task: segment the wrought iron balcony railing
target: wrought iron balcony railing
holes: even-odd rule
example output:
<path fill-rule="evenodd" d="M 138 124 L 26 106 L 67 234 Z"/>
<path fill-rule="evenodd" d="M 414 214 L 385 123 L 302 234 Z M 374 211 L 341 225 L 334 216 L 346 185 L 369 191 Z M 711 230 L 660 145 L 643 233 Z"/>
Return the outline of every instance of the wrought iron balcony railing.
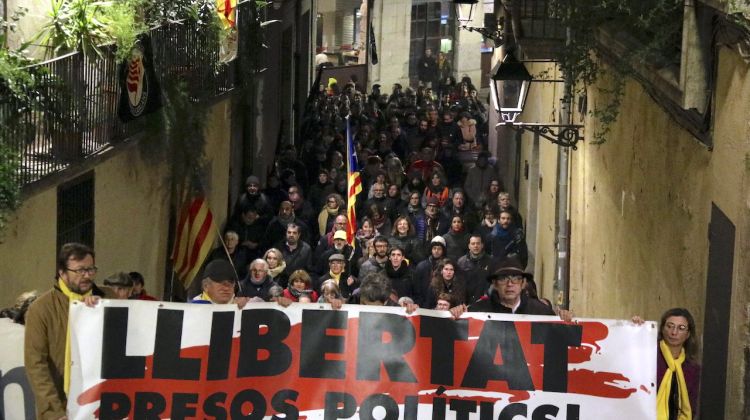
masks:
<path fill-rule="evenodd" d="M 0 98 L 0 118 L 7 122 L 7 115 L 15 115 L 14 124 L 1 127 L 12 141 L 12 147 L 22 156 L 16 180 L 23 187 L 104 151 L 114 144 L 125 141 L 146 128 L 145 118 L 124 121 L 117 115 L 121 92 L 119 65 L 115 60 L 113 48 L 104 48 L 102 57 L 89 57 L 79 53 L 72 53 L 36 65 L 55 83 L 45 83 L 45 92 L 52 100 L 54 111 L 27 108 L 9 98 Z M 205 100 L 228 93 L 235 88 L 235 60 L 226 64 L 219 64 L 219 47 L 206 41 L 196 29 L 187 24 L 171 24 L 154 29 L 149 33 L 156 77 L 160 84 L 171 77 L 184 80 L 191 97 L 197 100 Z M 238 21 L 245 14 L 252 13 L 248 2 L 238 6 Z M 195 57 L 211 57 L 207 60 L 195 60 Z M 198 90 L 208 97 L 197 97 Z"/>

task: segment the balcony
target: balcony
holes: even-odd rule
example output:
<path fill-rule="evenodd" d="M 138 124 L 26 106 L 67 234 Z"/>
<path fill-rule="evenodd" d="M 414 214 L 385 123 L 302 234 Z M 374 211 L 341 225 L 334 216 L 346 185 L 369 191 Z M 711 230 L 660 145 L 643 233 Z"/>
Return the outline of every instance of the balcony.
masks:
<path fill-rule="evenodd" d="M 22 156 L 15 181 L 22 187 L 35 183 L 53 174 L 100 154 L 146 130 L 149 123 L 149 116 L 128 120 L 121 119 L 118 113 L 121 91 L 121 65 L 114 60 L 114 47 L 104 47 L 102 57 L 91 57 L 78 53 L 72 53 L 35 65 L 44 75 L 44 91 L 54 104 L 54 110 L 28 109 L 8 98 L 0 98 L 0 118 L 16 114 L 15 125 L 2 127 L 13 141 L 11 146 Z M 193 24 L 173 23 L 151 30 L 147 39 L 152 51 L 156 81 L 163 87 L 164 81 L 178 79 L 184 81 L 190 98 L 195 101 L 209 101 L 232 92 L 235 87 L 235 75 L 236 59 L 227 63 L 219 63 L 219 46 L 208 42 Z M 239 5 L 237 11 L 239 23 L 251 21 L 254 12 L 248 1 Z M 246 30 L 238 26 L 239 42 L 243 42 Z M 195 57 L 211 57 L 207 60 L 199 60 Z"/>

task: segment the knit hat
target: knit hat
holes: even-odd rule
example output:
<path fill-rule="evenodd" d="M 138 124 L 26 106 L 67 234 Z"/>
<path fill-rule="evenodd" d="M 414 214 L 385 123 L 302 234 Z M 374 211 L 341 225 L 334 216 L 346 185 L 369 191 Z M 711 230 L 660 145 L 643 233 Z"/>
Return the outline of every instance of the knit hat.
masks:
<path fill-rule="evenodd" d="M 427 199 L 426 204 L 428 206 L 432 205 L 433 206 L 439 206 L 439 201 L 437 197 L 433 196 L 432 196 Z"/>
<path fill-rule="evenodd" d="M 445 248 L 446 247 L 446 243 L 445 239 L 441 236 L 435 236 L 431 241 L 431 246 L 437 245 L 441 245 Z"/>

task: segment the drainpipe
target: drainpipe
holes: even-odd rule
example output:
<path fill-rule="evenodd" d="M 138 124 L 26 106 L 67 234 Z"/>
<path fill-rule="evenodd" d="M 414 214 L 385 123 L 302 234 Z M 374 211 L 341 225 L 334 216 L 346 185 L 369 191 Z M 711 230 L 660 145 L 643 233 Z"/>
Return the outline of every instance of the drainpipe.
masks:
<path fill-rule="evenodd" d="M 569 271 L 570 259 L 569 246 L 570 242 L 568 205 L 570 191 L 569 180 L 569 161 L 570 149 L 566 147 L 558 147 L 558 178 L 556 211 L 557 215 L 556 227 L 557 235 L 557 249 L 556 272 L 554 287 L 555 303 L 563 309 L 569 309 Z M 572 114 L 571 110 L 573 81 L 571 75 L 566 73 L 564 77 L 564 90 L 561 102 L 560 118 L 561 124 L 572 124 Z M 571 39 L 571 27 L 566 27 L 566 45 L 570 45 Z"/>

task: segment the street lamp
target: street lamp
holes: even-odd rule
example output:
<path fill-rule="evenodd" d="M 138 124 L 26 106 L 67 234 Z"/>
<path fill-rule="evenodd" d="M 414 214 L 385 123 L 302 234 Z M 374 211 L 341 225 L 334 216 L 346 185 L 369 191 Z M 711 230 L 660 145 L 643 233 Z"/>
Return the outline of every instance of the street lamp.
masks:
<path fill-rule="evenodd" d="M 478 0 L 454 0 L 453 2 L 455 5 L 457 18 L 459 22 L 463 25 L 467 24 L 473 20 L 476 7 L 478 3 Z"/>
<path fill-rule="evenodd" d="M 561 146 L 577 149 L 576 143 L 584 138 L 579 131 L 584 127 L 580 125 L 550 124 L 516 122 L 517 117 L 523 112 L 531 83 L 535 81 L 522 62 L 516 59 L 513 51 L 508 51 L 503 60 L 497 67 L 492 77 L 492 83 L 490 83 L 491 95 L 495 110 L 499 113 L 501 120 L 495 127 L 506 126 L 518 130 L 526 130 L 537 134 Z"/>
<path fill-rule="evenodd" d="M 499 24 L 495 30 L 488 29 L 483 27 L 478 27 L 468 26 L 468 24 L 474 20 L 476 10 L 480 0 L 452 0 L 455 6 L 457 19 L 460 25 L 459 28 L 471 32 L 477 32 L 484 36 L 485 38 L 493 40 L 496 46 L 502 45 L 503 39 L 502 29 Z"/>

